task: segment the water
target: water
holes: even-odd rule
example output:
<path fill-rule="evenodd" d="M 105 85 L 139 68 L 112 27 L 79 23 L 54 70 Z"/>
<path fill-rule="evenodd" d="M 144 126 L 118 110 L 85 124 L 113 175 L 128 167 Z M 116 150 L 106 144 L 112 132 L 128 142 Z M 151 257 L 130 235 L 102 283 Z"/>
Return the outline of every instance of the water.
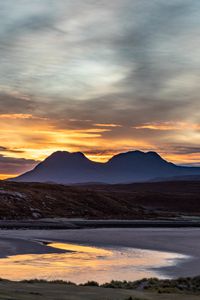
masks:
<path fill-rule="evenodd" d="M 16 280 L 33 279 L 58 280 L 71 281 L 77 283 L 83 283 L 89 281 L 94 280 L 100 283 L 108 282 L 112 280 L 136 280 L 148 277 L 153 277 L 166 278 L 160 268 L 168 266 L 173 266 L 188 258 L 182 254 L 146 250 L 123 247 L 107 248 L 93 247 L 71 244 L 52 243 L 47 246 L 55 249 L 55 254 L 34 254 L 11 256 L 0 260 L 0 277 L 5 279 Z M 56 249 L 67 250 L 63 253 L 56 253 Z"/>

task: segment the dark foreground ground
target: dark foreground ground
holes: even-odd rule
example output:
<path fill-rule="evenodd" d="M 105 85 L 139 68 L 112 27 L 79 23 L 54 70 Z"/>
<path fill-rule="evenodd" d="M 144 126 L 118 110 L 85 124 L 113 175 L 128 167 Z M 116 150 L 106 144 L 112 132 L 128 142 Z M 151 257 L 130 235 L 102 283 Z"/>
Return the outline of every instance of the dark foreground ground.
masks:
<path fill-rule="evenodd" d="M 53 283 L 37 282 L 33 283 L 19 282 L 12 282 L 0 281 L 0 300 L 33 300 L 37 299 L 46 300 L 200 300 L 200 294 L 197 292 L 180 291 L 173 287 L 163 287 L 158 284 L 154 290 L 141 291 L 129 289 L 110 288 L 106 288 L 91 286 L 81 286 L 69 285 L 61 283 Z"/>
<path fill-rule="evenodd" d="M 62 217 L 67 218 L 102 219 L 141 220 L 151 220 L 175 218 L 179 218 L 183 216 L 195 216 L 200 217 L 200 181 L 165 182 L 143 183 L 124 185 L 99 185 L 77 186 L 68 186 L 52 184 L 26 183 L 20 183 L 0 181 L 0 220 L 12 220 L 33 219 Z"/>

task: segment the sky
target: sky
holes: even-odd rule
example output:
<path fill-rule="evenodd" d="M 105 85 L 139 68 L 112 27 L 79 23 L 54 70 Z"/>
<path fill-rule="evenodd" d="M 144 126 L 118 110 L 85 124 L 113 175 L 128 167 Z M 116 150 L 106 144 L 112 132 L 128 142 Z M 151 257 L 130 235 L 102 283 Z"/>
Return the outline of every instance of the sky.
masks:
<path fill-rule="evenodd" d="M 156 151 L 166 159 L 178 164 L 200 166 L 200 4 L 198 0 L 48 0 L 0 0 L 0 178 L 16 175 L 28 170 L 56 150 L 83 151 L 91 160 L 106 162 L 114 154 L 131 150 Z"/>

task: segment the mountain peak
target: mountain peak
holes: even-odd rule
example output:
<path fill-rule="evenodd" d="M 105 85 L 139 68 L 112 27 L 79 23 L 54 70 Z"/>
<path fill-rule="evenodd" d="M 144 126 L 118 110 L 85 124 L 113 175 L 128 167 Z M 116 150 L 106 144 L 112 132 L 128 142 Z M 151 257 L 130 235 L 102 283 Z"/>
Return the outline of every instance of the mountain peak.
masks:
<path fill-rule="evenodd" d="M 118 154 L 112 157 L 109 161 L 110 162 L 121 160 L 132 160 L 130 161 L 137 160 L 142 160 L 148 158 L 158 158 L 162 160 L 164 160 L 155 152 L 145 152 L 137 150 L 133 151 L 130 151 L 123 153 Z"/>
<path fill-rule="evenodd" d="M 154 151 L 150 151 L 145 154 L 149 156 L 149 157 L 153 157 L 161 159 L 164 159 L 156 152 Z"/>
<path fill-rule="evenodd" d="M 66 156 L 70 154 L 70 152 L 66 151 L 55 151 L 57 152 L 53 152 L 49 157 L 46 158 L 56 158 Z"/>
<path fill-rule="evenodd" d="M 114 156 L 106 163 L 100 163 L 89 160 L 82 152 L 76 152 L 58 151 L 53 153 L 31 171 L 22 175 L 17 178 L 13 179 L 13 181 L 37 182 L 51 182 L 67 184 L 76 183 L 101 182 L 108 183 L 126 183 L 151 180 L 155 178 L 159 178 L 184 175 L 193 175 L 200 174 L 200 168 L 195 168 L 179 167 L 166 161 L 157 153 L 152 151 L 148 152 L 144 152 L 136 150 L 118 154 Z"/>
<path fill-rule="evenodd" d="M 85 155 L 81 152 L 75 152 L 61 151 L 57 151 L 53 153 L 45 160 L 50 160 L 48 159 L 55 160 L 63 159 L 70 158 L 68 159 L 73 158 L 80 158 L 80 159 L 82 158 L 87 159 Z"/>

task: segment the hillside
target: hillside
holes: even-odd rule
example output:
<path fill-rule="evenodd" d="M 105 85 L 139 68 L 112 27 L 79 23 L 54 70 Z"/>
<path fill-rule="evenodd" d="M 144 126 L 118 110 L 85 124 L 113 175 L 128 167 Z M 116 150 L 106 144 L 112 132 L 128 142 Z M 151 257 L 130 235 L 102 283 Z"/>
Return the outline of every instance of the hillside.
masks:
<path fill-rule="evenodd" d="M 183 215 L 193 215 L 200 216 L 200 182 L 181 182 L 140 183 L 125 185 L 106 185 L 68 186 L 53 184 L 31 183 L 19 183 L 2 181 L 0 184 L 0 219 L 33 219 L 58 217 L 73 218 L 100 219 L 154 219 L 165 218 Z"/>
<path fill-rule="evenodd" d="M 49 156 L 32 170 L 16 178 L 12 179 L 13 181 L 24 182 L 42 182 L 47 183 L 47 182 L 63 184 L 72 184 L 93 182 L 114 184 L 117 183 L 121 183 L 142 182 L 152 180 L 156 178 L 166 178 L 174 176 L 200 175 L 200 168 L 177 166 L 165 160 L 155 152 L 149 152 L 145 153 L 141 151 L 132 151 L 125 153 L 118 154 L 105 163 L 100 163 L 89 160 L 83 153 L 79 152 L 71 153 L 64 151 L 58 151 Z"/>

